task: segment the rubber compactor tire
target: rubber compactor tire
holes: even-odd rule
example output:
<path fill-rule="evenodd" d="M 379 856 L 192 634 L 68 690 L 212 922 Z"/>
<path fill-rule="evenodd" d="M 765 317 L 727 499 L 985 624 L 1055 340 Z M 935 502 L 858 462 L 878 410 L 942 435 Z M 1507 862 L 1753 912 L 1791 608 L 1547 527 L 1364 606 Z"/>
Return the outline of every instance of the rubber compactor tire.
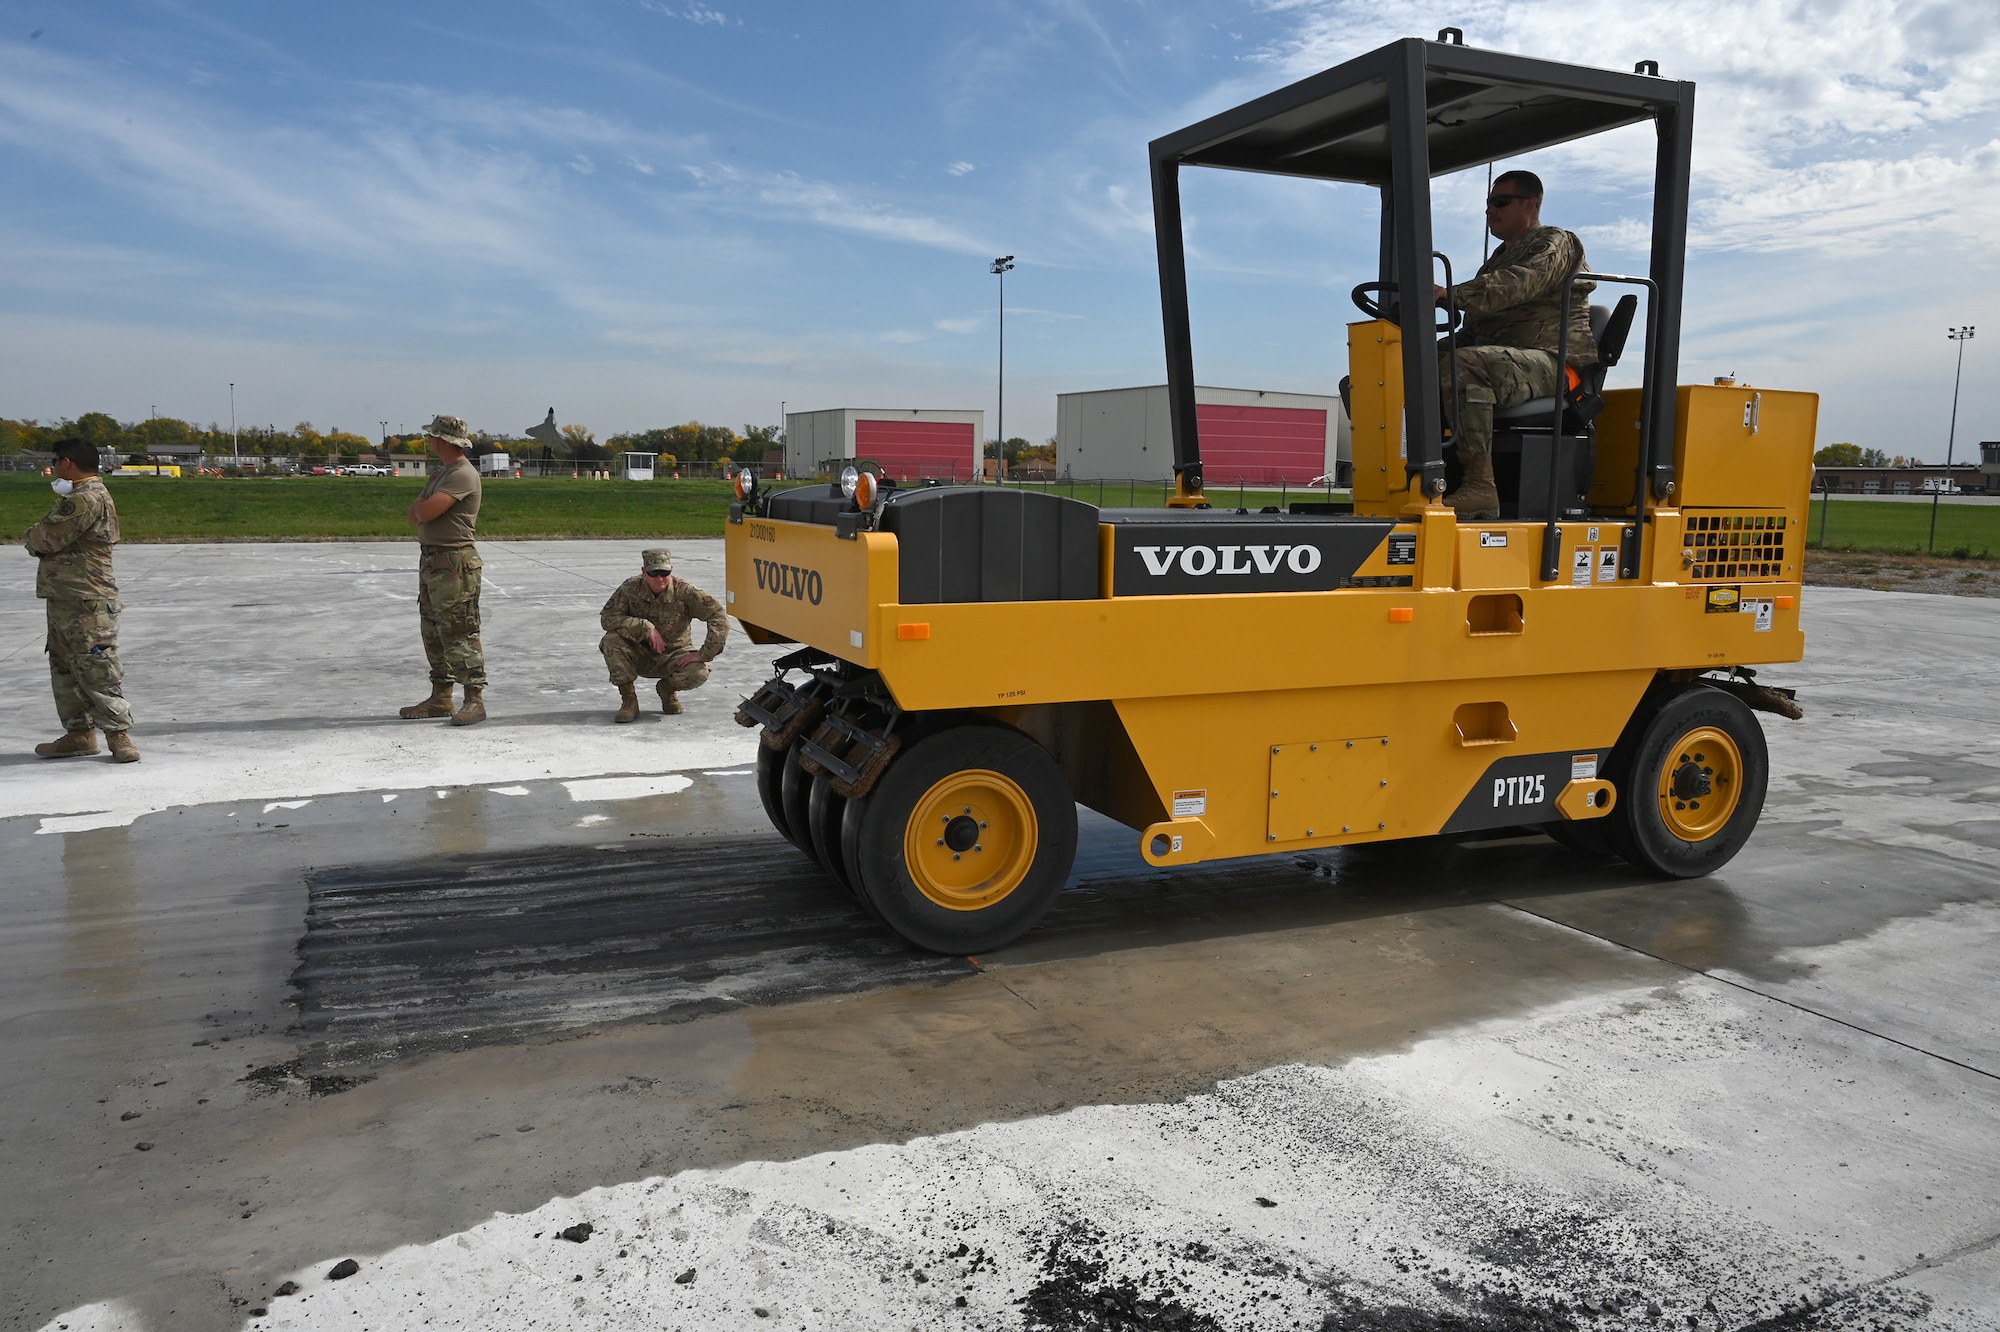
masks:
<path fill-rule="evenodd" d="M 932 733 L 902 750 L 866 797 L 847 801 L 842 813 L 841 848 L 848 876 L 881 920 L 909 941 L 938 953 L 966 955 L 989 951 L 1014 940 L 1036 923 L 1065 884 L 1077 849 L 1077 822 L 1073 794 L 1058 765 L 1039 745 L 1018 732 L 997 725 L 963 725 Z"/>
<path fill-rule="evenodd" d="M 1616 809 L 1603 821 L 1611 849 L 1636 867 L 1673 878 L 1696 878 L 1722 868 L 1741 848 L 1755 827 L 1765 800 L 1770 761 L 1764 732 L 1751 709 L 1734 695 L 1696 684 L 1668 698 L 1643 725 L 1628 753 L 1620 755 L 1615 781 L 1621 793 Z"/>

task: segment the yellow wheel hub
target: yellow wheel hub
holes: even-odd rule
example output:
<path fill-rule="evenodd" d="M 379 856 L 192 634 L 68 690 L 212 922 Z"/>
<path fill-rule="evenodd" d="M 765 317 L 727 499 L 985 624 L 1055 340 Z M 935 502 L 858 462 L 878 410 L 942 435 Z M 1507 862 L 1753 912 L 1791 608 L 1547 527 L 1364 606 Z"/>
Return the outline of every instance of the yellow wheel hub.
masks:
<path fill-rule="evenodd" d="M 931 901 L 947 909 L 969 911 L 989 907 L 1011 894 L 1025 878 L 1035 858 L 1038 829 L 1032 801 L 1019 785 L 1001 772 L 969 768 L 938 781 L 916 802 L 907 824 L 904 842 L 905 862 L 915 886 Z"/>
<path fill-rule="evenodd" d="M 1658 794 L 1663 819 L 1669 831 L 1687 842 L 1699 842 L 1714 836 L 1727 825 L 1740 800 L 1743 777 L 1743 762 L 1739 748 L 1730 736 L 1715 727 L 1699 727 L 1685 734 L 1666 755 L 1660 773 Z"/>

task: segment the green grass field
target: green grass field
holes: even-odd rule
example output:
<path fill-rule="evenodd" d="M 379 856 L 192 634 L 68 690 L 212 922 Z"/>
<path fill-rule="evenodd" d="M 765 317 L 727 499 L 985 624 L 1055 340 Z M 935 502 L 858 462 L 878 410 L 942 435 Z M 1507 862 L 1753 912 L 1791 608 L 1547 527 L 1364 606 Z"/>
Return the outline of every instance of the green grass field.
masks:
<path fill-rule="evenodd" d="M 405 512 L 424 484 L 415 478 L 298 477 L 294 478 L 120 478 L 110 482 L 126 541 L 248 540 L 412 538 Z M 657 481 L 650 484 L 564 479 L 493 480 L 484 487 L 478 530 L 484 538 L 660 538 L 721 535 L 732 489 L 720 480 Z M 0 532 L 13 542 L 54 503 L 47 478 L 23 474 L 0 474 Z"/>
<path fill-rule="evenodd" d="M 404 513 L 422 485 L 415 479 L 348 477 L 258 478 L 124 478 L 111 482 L 127 541 L 338 539 L 406 539 L 412 535 Z M 493 539 L 582 537 L 634 539 L 721 535 L 725 523 L 731 487 L 721 480 L 667 480 L 645 483 L 548 478 L 492 481 L 484 490 L 479 535 Z M 1824 525 L 1824 548 L 1904 554 L 1927 549 L 1931 507 L 1924 504 L 1834 499 Z M 1938 506 L 1936 552 L 1957 558 L 2000 559 L 2000 503 Z M 46 478 L 30 474 L 0 473 L 0 535 L 11 543 L 54 502 Z M 1159 507 L 1167 494 L 1160 483 L 1091 483 L 1034 487 L 1109 506 Z M 1326 496 L 1322 491 L 1245 490 L 1240 501 L 1249 508 Z M 1809 546 L 1821 546 L 1822 502 L 1813 502 L 1808 527 Z M 1229 486 L 1209 492 L 1216 507 L 1236 507 L 1240 494 Z"/>
<path fill-rule="evenodd" d="M 1932 509 L 1930 504 L 1834 499 L 1829 502 L 1816 498 L 1809 511 L 1808 548 L 1902 554 L 1925 553 L 1929 550 Z M 1944 503 L 1937 505 L 1935 554 L 1957 558 L 1988 559 L 2000 558 L 2000 502 Z"/>
<path fill-rule="evenodd" d="M 110 480 L 126 541 L 401 539 L 413 536 L 404 514 L 423 484 L 415 479 L 358 477 L 204 478 L 127 477 Z M 477 530 L 485 538 L 663 538 L 722 535 L 732 491 L 730 483 L 718 480 L 660 480 L 648 484 L 563 478 L 494 480 L 485 485 Z M 13 542 L 55 502 L 46 478 L 30 474 L 0 473 L 0 535 Z M 1101 488 L 1106 506 L 1161 507 L 1168 493 L 1160 483 L 1107 484 Z M 1098 503 L 1100 488 L 1096 483 L 1036 487 Z M 1286 495 L 1273 491 L 1244 491 L 1243 502 L 1253 508 L 1280 502 Z M 1232 488 L 1213 493 L 1216 505 L 1235 505 L 1239 494 Z M 1323 492 L 1292 490 L 1290 499 L 1319 497 Z"/>

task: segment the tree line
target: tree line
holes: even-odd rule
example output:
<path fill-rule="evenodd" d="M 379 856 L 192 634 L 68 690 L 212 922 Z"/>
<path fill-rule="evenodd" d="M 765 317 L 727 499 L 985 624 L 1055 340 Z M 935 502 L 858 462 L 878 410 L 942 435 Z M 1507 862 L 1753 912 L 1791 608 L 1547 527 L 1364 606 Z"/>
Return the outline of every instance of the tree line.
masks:
<path fill-rule="evenodd" d="M 123 457 L 140 458 L 169 446 L 196 446 L 207 456 L 335 457 L 368 454 L 422 454 L 427 447 L 422 433 L 398 433 L 380 442 L 337 427 L 323 431 L 304 420 L 285 430 L 273 425 L 239 427 L 235 435 L 215 422 L 205 426 L 165 416 L 125 423 L 104 412 L 90 412 L 49 421 L 0 418 L 0 455 L 46 451 L 57 440 L 76 436 Z M 766 452 L 783 448 L 783 427 L 745 425 L 742 433 L 696 420 L 677 425 L 615 434 L 600 444 L 587 426 L 573 423 L 561 426 L 559 442 L 550 444 L 520 435 L 474 430 L 473 441 L 515 454 L 581 461 L 601 461 L 621 452 L 659 453 L 665 463 L 688 461 L 762 463 Z"/>
<path fill-rule="evenodd" d="M 1838 442 L 1823 447 L 1814 454 L 1814 464 L 1822 466 L 1902 467 L 1924 465 L 1921 459 L 1899 455 L 1892 458 L 1882 450 L 1862 447 L 1850 442 Z"/>

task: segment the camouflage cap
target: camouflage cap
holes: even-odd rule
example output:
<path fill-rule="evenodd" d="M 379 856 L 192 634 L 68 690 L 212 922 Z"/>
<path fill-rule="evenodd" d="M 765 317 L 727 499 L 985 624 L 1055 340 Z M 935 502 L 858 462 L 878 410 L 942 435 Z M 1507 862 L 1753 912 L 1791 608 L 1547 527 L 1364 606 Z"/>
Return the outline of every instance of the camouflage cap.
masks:
<path fill-rule="evenodd" d="M 465 421 L 455 416 L 439 414 L 433 417 L 424 430 L 425 436 L 438 438 L 455 445 L 463 450 L 471 447 L 470 433 Z"/>
<path fill-rule="evenodd" d="M 673 566 L 673 562 L 670 550 L 665 547 L 648 548 L 642 552 L 641 563 L 642 570 L 649 572 L 662 569 L 670 572 Z"/>

